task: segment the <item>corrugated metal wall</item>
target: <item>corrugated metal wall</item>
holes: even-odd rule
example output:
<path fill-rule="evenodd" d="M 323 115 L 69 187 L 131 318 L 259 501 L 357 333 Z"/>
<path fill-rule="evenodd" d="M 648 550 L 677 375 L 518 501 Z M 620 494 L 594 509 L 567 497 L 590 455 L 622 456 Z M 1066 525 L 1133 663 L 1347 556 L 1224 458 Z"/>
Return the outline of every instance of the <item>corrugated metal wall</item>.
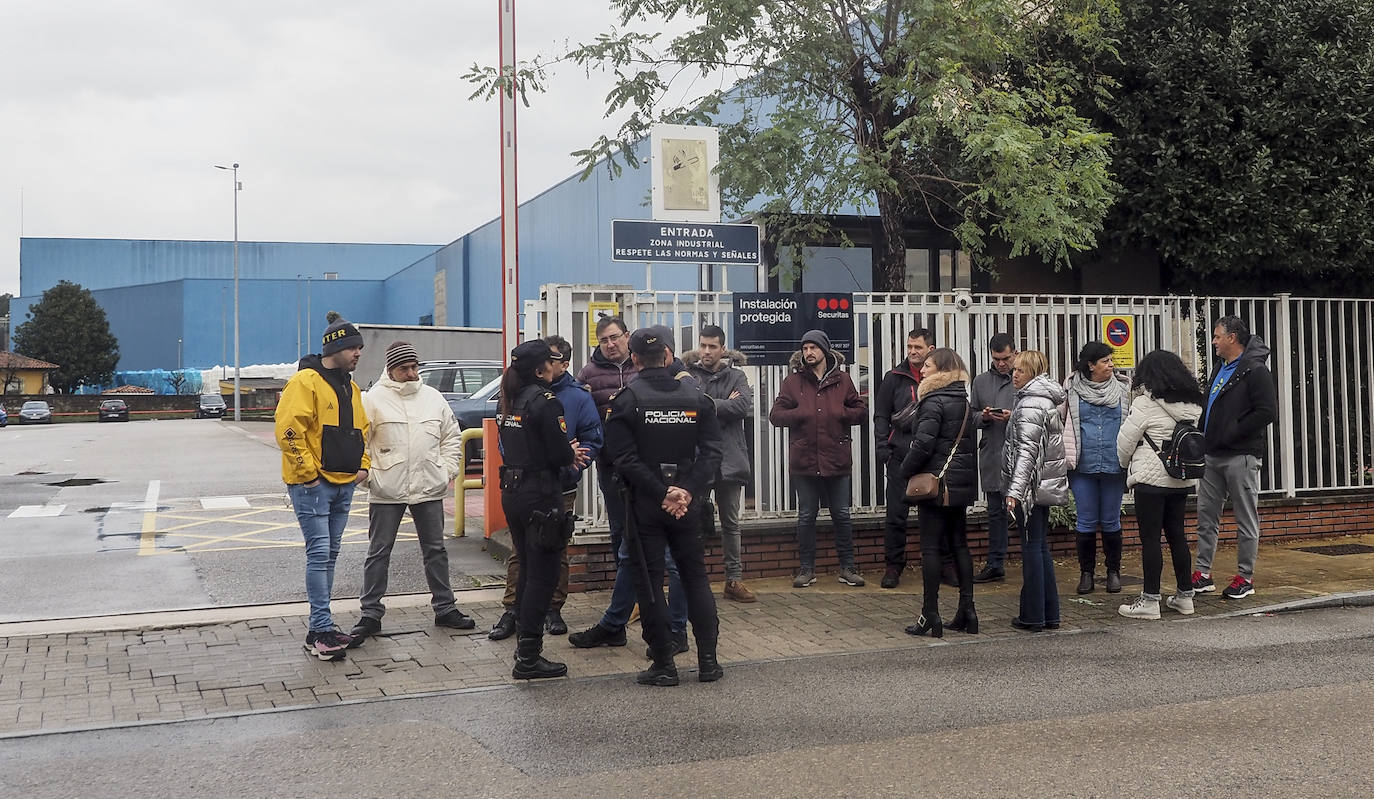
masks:
<path fill-rule="evenodd" d="M 61 280 L 72 281 L 92 290 L 164 282 L 185 278 L 233 278 L 233 242 L 224 241 L 181 241 L 43 238 L 22 238 L 20 242 L 21 274 L 21 296 L 38 296 Z M 239 241 L 239 279 L 292 279 L 299 274 L 321 278 L 325 272 L 337 272 L 343 280 L 383 280 L 439 249 L 439 245 L 397 244 L 358 244 Z"/>

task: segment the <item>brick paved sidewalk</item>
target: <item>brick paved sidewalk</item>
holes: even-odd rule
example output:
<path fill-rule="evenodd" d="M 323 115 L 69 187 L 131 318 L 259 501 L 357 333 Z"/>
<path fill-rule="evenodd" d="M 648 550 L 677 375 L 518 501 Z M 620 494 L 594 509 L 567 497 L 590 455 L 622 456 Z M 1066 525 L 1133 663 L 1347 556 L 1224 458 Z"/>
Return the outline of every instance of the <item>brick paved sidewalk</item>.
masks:
<path fill-rule="evenodd" d="M 350 652 L 347 661 L 326 664 L 301 652 L 306 616 L 297 614 L 162 628 L 19 635 L 0 625 L 0 644 L 0 736 L 83 727 L 187 719 L 276 708 L 303 707 L 509 684 L 514 641 L 490 642 L 484 633 L 500 614 L 499 600 L 459 597 L 463 607 L 479 621 L 474 635 L 433 627 L 429 608 L 412 601 L 387 613 L 383 635 Z M 978 637 L 949 632 L 942 641 L 908 636 L 902 630 L 919 612 L 919 575 L 908 571 L 899 590 L 882 590 L 873 582 L 862 590 L 841 585 L 829 574 L 809 590 L 793 590 L 784 578 L 751 582 L 761 601 L 747 606 L 720 600 L 722 663 L 731 664 L 827 654 L 948 645 L 1022 635 L 1007 624 L 1016 611 L 1019 580 L 977 587 L 976 599 L 983 630 Z M 1199 597 L 1195 619 L 1329 594 L 1374 590 L 1374 553 L 1335 557 L 1301 551 L 1301 546 L 1374 543 L 1371 537 L 1262 546 L 1257 596 L 1240 602 L 1225 602 L 1216 593 Z M 1122 569 L 1127 583 L 1122 594 L 1075 596 L 1076 563 L 1057 562 L 1065 631 L 1150 623 L 1120 618 L 1115 609 L 1139 591 L 1139 562 L 1127 560 Z M 546 655 L 567 662 L 572 677 L 632 674 L 646 665 L 636 625 L 626 648 L 574 650 L 563 637 L 546 637 Z M 594 623 L 604 608 L 606 592 L 571 595 L 563 614 L 574 631 Z M 336 620 L 345 628 L 357 617 L 355 600 L 335 600 Z M 942 610 L 946 619 L 953 614 L 957 591 L 942 589 Z M 691 653 L 678 657 L 680 667 L 695 668 Z M 1164 623 L 1184 619 L 1165 609 Z M 1224 551 L 1217 561 L 1224 564 L 1235 555 Z"/>

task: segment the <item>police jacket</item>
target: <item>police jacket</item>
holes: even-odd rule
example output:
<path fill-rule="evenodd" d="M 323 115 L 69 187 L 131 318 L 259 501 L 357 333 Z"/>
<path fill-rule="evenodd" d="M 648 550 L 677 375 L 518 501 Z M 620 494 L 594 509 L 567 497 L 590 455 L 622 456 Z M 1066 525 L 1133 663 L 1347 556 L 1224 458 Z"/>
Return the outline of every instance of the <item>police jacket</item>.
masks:
<path fill-rule="evenodd" d="M 550 479 L 545 485 L 561 490 L 558 478 L 561 469 L 572 464 L 575 458 L 567 436 L 563 407 L 546 382 L 533 382 L 520 389 L 503 413 L 498 414 L 499 443 L 505 467 L 518 471 L 530 480 L 546 476 Z"/>
<path fill-rule="evenodd" d="M 694 505 L 712 483 L 721 460 L 721 436 L 714 403 L 698 389 L 677 379 L 663 367 L 643 369 L 638 379 L 612 398 L 604 427 L 605 449 L 622 479 L 634 490 L 636 506 L 643 513 L 667 515 L 660 508 L 670 485 L 681 487 L 693 495 Z M 677 473 L 671 484 L 664 476 L 663 465 L 672 465 Z"/>
<path fill-rule="evenodd" d="M 747 364 L 747 357 L 735 350 L 727 350 L 713 373 L 700 364 L 700 355 L 694 350 L 682 358 L 687 368 L 700 385 L 704 395 L 713 400 L 722 433 L 722 457 L 718 481 L 731 483 L 748 483 L 752 474 L 744 421 L 754 416 L 754 400 L 753 391 L 744 372 L 737 367 Z M 739 396 L 730 398 L 736 392 Z"/>
<path fill-rule="evenodd" d="M 936 372 L 921 382 L 917 411 L 909 448 L 901 465 L 900 474 L 904 480 L 918 473 L 940 474 L 943 469 L 950 506 L 969 506 L 976 500 L 978 487 L 975 445 L 977 413 L 971 409 L 966 390 L 968 375 L 960 372 Z"/>
<path fill-rule="evenodd" d="M 365 443 L 369 432 L 368 419 L 362 403 L 360 391 L 347 372 L 325 367 L 319 355 L 309 355 L 300 360 L 300 369 L 286 384 L 275 412 L 275 436 L 282 453 L 282 477 L 286 484 L 305 484 L 320 478 L 335 484 L 346 484 L 354 480 L 358 471 L 369 468 L 370 462 L 365 452 Z"/>
<path fill-rule="evenodd" d="M 1201 427 L 1204 433 L 1207 455 L 1225 457 L 1248 454 L 1260 458 L 1266 455 L 1265 428 L 1277 419 L 1277 393 L 1274 380 L 1266 364 L 1270 351 L 1258 336 L 1252 335 L 1240 357 L 1236 370 L 1218 390 L 1210 406 L 1204 405 Z M 1214 368 L 1209 386 L 1215 382 L 1217 375 L 1224 364 L 1219 361 Z"/>
<path fill-rule="evenodd" d="M 878 388 L 874 401 L 874 432 L 876 449 L 880 461 L 885 463 L 894 455 L 899 458 L 904 457 L 911 442 L 910 424 L 901 429 L 895 428 L 890 420 L 893 414 L 918 400 L 918 388 L 921 378 L 920 372 L 912 372 L 908 361 L 904 360 L 884 376 Z"/>

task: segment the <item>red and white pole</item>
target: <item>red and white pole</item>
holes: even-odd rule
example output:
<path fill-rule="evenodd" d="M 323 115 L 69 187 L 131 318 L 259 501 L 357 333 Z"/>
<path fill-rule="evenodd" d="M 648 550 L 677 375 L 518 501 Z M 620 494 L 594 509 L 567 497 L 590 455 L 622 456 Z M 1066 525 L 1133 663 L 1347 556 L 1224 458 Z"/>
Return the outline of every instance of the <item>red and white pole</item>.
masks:
<path fill-rule="evenodd" d="M 501 201 L 502 267 L 502 309 L 503 359 L 508 358 L 510 350 L 518 344 L 519 326 L 518 217 L 516 111 L 519 99 L 516 81 L 515 32 L 515 0 L 497 0 L 500 7 L 500 48 L 501 70 L 509 82 L 505 90 L 500 92 L 501 132 L 500 160 L 502 175 Z"/>

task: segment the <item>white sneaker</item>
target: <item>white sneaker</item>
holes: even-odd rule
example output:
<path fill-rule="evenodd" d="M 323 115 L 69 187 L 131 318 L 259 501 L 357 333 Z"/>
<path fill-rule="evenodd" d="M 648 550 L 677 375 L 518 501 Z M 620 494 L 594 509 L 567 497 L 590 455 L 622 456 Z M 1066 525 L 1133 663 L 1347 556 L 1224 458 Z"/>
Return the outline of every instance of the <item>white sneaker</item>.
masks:
<path fill-rule="evenodd" d="M 1158 600 L 1148 598 L 1142 595 L 1135 600 L 1132 604 L 1119 606 L 1118 612 L 1122 617 L 1152 620 L 1157 620 L 1161 618 L 1160 609 L 1160 604 Z"/>
<path fill-rule="evenodd" d="M 1170 608 L 1183 615 L 1192 615 L 1195 611 L 1193 598 L 1185 596 L 1181 594 L 1176 594 L 1168 597 L 1166 603 Z"/>

